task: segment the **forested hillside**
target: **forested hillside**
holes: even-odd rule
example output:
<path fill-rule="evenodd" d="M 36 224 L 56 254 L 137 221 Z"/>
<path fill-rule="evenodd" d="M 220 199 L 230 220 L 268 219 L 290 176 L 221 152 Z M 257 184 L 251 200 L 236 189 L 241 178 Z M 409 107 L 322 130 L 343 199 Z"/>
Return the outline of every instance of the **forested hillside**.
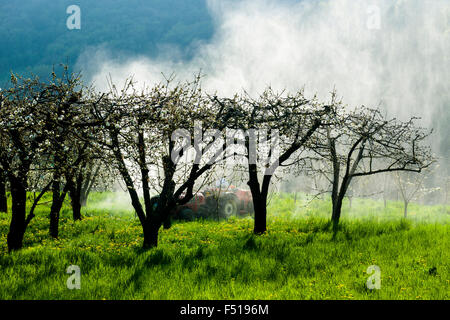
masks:
<path fill-rule="evenodd" d="M 157 55 L 160 45 L 171 44 L 183 48 L 187 48 L 192 41 L 208 39 L 212 34 L 214 28 L 204 0 L 129 0 L 125 1 L 115 0 L 79 0 L 75 2 L 71 0 L 52 1 L 48 0 L 27 0 L 23 1 L 0 1 L 0 87 L 5 85 L 11 70 L 22 74 L 31 72 L 41 76 L 48 75 L 53 65 L 63 62 L 73 66 L 81 53 L 88 48 L 101 46 L 105 48 L 121 52 L 125 55 L 144 54 L 150 56 Z M 66 26 L 66 21 L 69 16 L 65 10 L 71 5 L 78 5 L 81 10 L 81 30 L 69 30 Z M 190 54 L 186 49 L 186 56 Z"/>

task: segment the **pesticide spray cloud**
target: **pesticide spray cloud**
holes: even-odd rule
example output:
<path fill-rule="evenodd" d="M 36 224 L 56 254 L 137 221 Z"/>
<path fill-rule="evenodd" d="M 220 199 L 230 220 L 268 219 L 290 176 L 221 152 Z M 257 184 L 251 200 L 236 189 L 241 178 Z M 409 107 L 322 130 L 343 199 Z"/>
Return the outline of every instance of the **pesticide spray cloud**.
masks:
<path fill-rule="evenodd" d="M 204 88 L 222 95 L 230 95 L 243 89 L 252 94 L 258 94 L 269 85 L 276 89 L 297 90 L 304 87 L 307 94 L 317 93 L 319 98 L 327 99 L 334 87 L 348 105 L 382 106 L 390 116 L 405 118 L 413 115 L 422 117 L 425 125 L 430 125 L 433 116 L 448 105 L 450 98 L 450 4 L 448 0 L 284 0 L 280 1 L 270 0 L 208 0 L 207 3 L 215 23 L 215 34 L 208 43 L 194 44 L 196 55 L 189 61 L 181 61 L 171 49 L 158 58 L 134 57 L 120 63 L 115 62 L 113 53 L 102 50 L 80 57 L 79 66 L 86 68 L 86 60 L 95 69 L 87 68 L 97 88 L 102 89 L 106 87 L 108 74 L 117 85 L 132 74 L 139 83 L 150 84 L 161 80 L 161 72 L 167 74 L 176 73 L 178 80 L 189 79 L 201 70 L 204 75 Z"/>

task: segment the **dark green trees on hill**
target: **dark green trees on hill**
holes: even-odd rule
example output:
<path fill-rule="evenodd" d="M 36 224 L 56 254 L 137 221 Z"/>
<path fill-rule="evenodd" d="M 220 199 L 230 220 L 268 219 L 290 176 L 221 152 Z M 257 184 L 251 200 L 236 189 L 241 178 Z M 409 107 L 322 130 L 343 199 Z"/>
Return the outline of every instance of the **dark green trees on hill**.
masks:
<path fill-rule="evenodd" d="M 10 71 L 26 74 L 31 72 L 40 76 L 48 76 L 53 66 L 63 62 L 73 66 L 82 52 L 87 49 L 100 46 L 129 56 L 143 54 L 150 56 L 157 54 L 159 46 L 166 44 L 176 45 L 181 48 L 186 48 L 195 40 L 209 39 L 213 31 L 211 19 L 204 0 L 154 0 L 150 1 L 136 0 L 119 1 L 99 0 L 94 1 L 80 0 L 75 3 L 71 1 L 28 0 L 24 1 L 0 2 L 0 88 L 7 83 Z M 74 4 L 79 6 L 81 11 L 81 30 L 69 30 L 66 25 L 67 18 L 71 15 L 66 13 L 67 8 Z"/>

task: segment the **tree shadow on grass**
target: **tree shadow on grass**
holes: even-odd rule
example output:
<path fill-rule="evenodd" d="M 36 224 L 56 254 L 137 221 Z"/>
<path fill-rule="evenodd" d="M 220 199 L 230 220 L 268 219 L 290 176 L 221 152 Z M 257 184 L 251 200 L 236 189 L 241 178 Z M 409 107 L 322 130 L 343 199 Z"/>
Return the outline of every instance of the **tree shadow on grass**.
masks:
<path fill-rule="evenodd" d="M 127 287 L 134 284 L 135 289 L 138 290 L 142 287 L 143 283 L 142 278 L 153 268 L 157 266 L 161 266 L 170 265 L 173 261 L 172 256 L 168 255 L 161 249 L 156 249 L 147 256 L 143 261 L 137 261 L 136 265 L 132 274 L 125 282 L 125 286 Z M 145 252 L 149 252 L 147 249 Z"/>
<path fill-rule="evenodd" d="M 260 249 L 259 245 L 257 244 L 255 240 L 255 236 L 253 234 L 249 236 L 245 242 L 245 243 L 242 248 L 243 250 L 248 251 L 256 251 Z"/>
<path fill-rule="evenodd" d="M 387 223 L 367 222 L 358 222 L 356 225 L 352 226 L 348 223 L 340 223 L 329 230 L 332 234 L 331 241 L 333 242 L 348 241 L 357 241 L 366 238 L 376 237 L 381 236 L 387 234 L 394 234 L 411 230 L 412 224 L 408 221 L 400 220 L 402 221 L 391 222 Z"/>

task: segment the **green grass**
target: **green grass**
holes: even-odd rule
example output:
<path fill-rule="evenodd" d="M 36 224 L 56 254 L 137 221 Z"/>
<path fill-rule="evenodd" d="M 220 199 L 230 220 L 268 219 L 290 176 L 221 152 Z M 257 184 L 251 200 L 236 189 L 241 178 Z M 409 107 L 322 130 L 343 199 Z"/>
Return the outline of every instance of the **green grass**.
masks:
<path fill-rule="evenodd" d="M 158 248 L 147 251 L 141 251 L 143 234 L 131 208 L 123 204 L 122 196 L 98 192 L 90 198 L 89 207 L 83 211 L 85 218 L 78 222 L 71 221 L 71 209 L 64 206 L 60 228 L 60 240 L 54 240 L 48 236 L 48 206 L 41 206 L 25 235 L 24 249 L 9 255 L 6 251 L 6 238 L 10 215 L 0 213 L 0 299 L 450 299 L 450 277 L 449 264 L 450 232 L 448 207 L 411 205 L 409 218 L 404 221 L 401 203 L 390 202 L 385 210 L 382 202 L 359 199 L 354 201 L 352 211 L 345 203 L 340 233 L 334 238 L 328 226 L 330 203 L 326 200 L 315 200 L 308 203 L 304 196 L 299 198 L 295 204 L 292 195 L 285 194 L 272 198 L 269 207 L 268 232 L 262 236 L 252 236 L 253 220 L 249 217 L 224 221 L 198 221 L 186 223 L 175 223 L 171 229 L 161 231 Z M 369 275 L 365 272 L 371 264 L 381 267 L 381 289 L 371 291 L 365 287 Z M 78 265 L 81 269 L 81 290 L 70 290 L 65 286 L 69 275 L 65 271 L 71 265 Z"/>

